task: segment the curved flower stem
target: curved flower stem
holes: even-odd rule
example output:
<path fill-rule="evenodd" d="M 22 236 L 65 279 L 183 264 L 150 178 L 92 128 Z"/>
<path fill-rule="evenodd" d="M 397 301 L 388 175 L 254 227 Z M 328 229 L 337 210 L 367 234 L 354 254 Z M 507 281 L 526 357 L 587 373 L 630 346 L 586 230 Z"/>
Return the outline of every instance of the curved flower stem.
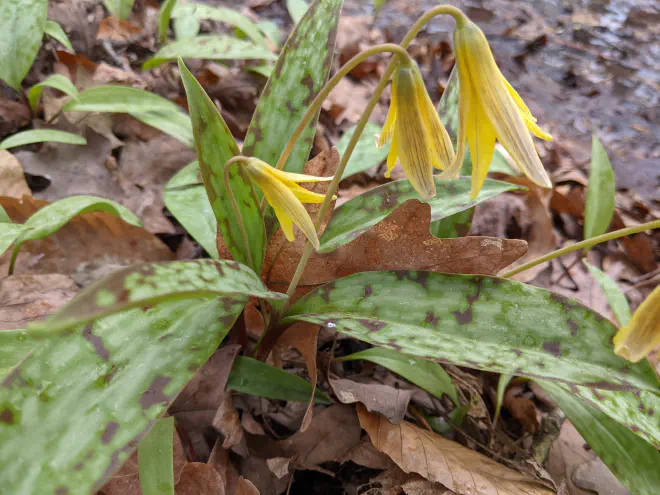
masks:
<path fill-rule="evenodd" d="M 225 188 L 230 199 L 234 213 L 236 217 L 243 240 L 247 259 L 249 266 L 254 269 L 254 265 L 251 251 L 248 238 L 243 219 L 234 194 L 229 181 L 229 172 L 230 166 L 236 163 L 247 162 L 250 158 L 241 156 L 236 156 L 227 161 L 224 168 L 223 176 Z"/>
<path fill-rule="evenodd" d="M 355 129 L 341 160 L 340 164 L 330 184 L 324 200 L 320 208 L 315 223 L 317 231 L 331 204 L 331 198 L 336 193 L 341 178 L 353 151 L 380 97 L 396 67 L 397 59 L 392 59 L 382 76 L 369 101 Z M 405 50 L 422 28 L 434 17 L 445 14 L 453 17 L 459 27 L 469 20 L 460 9 L 447 5 L 442 5 L 429 10 L 418 19 L 405 36 L 400 45 L 394 45 L 388 44 L 379 46 L 396 46 L 397 50 L 391 50 L 399 55 L 400 51 L 404 51 L 405 57 L 410 58 Z M 308 261 L 313 251 L 313 246 L 308 241 L 287 291 L 289 298 L 281 312 L 288 307 Z M 288 157 L 296 141 L 304 129 L 304 125 L 298 125 L 278 162 L 278 168 L 281 168 Z M 315 112 L 314 107 L 320 97 L 323 93 L 325 98 L 328 92 L 321 91 L 303 118 L 300 124 L 307 122 Z M 333 81 L 338 82 L 339 71 L 331 80 L 326 87 Z M 348 66 L 351 62 L 370 50 L 367 50 L 347 63 L 344 67 Z M 341 77 L 350 72 L 351 68 L 344 73 Z"/>
<path fill-rule="evenodd" d="M 591 247 L 600 243 L 649 230 L 660 228 L 660 220 L 650 222 L 632 227 L 622 229 L 614 231 L 579 242 L 552 252 L 537 258 L 516 268 L 504 273 L 499 277 L 507 278 L 527 270 L 533 267 L 564 255 L 572 252 Z"/>

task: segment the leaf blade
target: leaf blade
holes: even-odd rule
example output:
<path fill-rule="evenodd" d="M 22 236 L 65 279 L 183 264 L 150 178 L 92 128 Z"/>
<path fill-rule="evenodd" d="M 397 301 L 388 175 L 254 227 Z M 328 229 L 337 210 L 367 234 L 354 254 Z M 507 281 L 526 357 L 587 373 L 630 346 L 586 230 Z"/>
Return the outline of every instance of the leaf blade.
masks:
<path fill-rule="evenodd" d="M 166 99 L 153 93 L 132 87 L 112 85 L 103 85 L 90 88 L 80 92 L 77 100 L 70 101 L 63 107 L 63 111 L 101 112 L 110 113 L 157 112 L 173 112 L 178 111 L 177 105 Z"/>
<path fill-rule="evenodd" d="M 53 129 L 31 129 L 33 130 L 22 131 L 14 134 L 0 142 L 0 149 L 4 150 L 25 145 L 46 142 L 55 142 L 74 145 L 87 145 L 87 140 L 82 136 L 69 132 Z"/>
<path fill-rule="evenodd" d="M 606 297 L 608 303 L 616 319 L 620 326 L 626 326 L 631 318 L 631 311 L 626 296 L 614 281 L 602 271 L 589 263 L 585 259 L 583 262 L 599 285 Z"/>
<path fill-rule="evenodd" d="M 56 40 L 66 48 L 71 51 L 73 51 L 73 48 L 69 39 L 62 27 L 56 22 L 51 20 L 48 20 L 44 29 L 44 33 Z"/>
<path fill-rule="evenodd" d="M 66 77 L 60 74 L 53 74 L 45 80 L 31 87 L 28 93 L 29 104 L 33 111 L 36 111 L 38 103 L 45 87 L 51 87 L 64 93 L 74 99 L 78 99 L 79 92 L 73 83 Z"/>
<path fill-rule="evenodd" d="M 614 212 L 615 192 L 615 176 L 608 155 L 598 138 L 594 135 L 592 139 L 592 153 L 585 207 L 584 232 L 585 239 L 595 237 L 606 232 L 609 226 Z"/>
<path fill-rule="evenodd" d="M 140 487 L 144 495 L 174 495 L 174 473 L 173 460 L 174 416 L 158 419 L 152 428 L 138 446 L 138 464 Z"/>

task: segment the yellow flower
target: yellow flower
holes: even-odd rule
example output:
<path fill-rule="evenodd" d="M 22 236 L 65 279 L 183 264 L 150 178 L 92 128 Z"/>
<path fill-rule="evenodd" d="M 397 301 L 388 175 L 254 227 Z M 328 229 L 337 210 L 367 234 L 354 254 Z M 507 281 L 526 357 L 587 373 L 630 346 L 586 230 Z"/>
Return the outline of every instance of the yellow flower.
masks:
<path fill-rule="evenodd" d="M 551 136 L 540 129 L 531 113 L 521 98 L 504 78 L 496 64 L 487 40 L 481 29 L 471 21 L 467 20 L 458 23 L 454 35 L 454 42 L 458 72 L 459 96 L 459 125 L 456 158 L 451 167 L 440 178 L 457 176 L 464 158 L 466 141 L 470 149 L 473 167 L 471 198 L 476 197 L 486 177 L 497 139 L 499 141 L 522 171 L 533 181 L 541 186 L 551 188 L 552 184 L 540 160 L 530 133 L 544 140 L 552 140 Z"/>
<path fill-rule="evenodd" d="M 302 203 L 322 203 L 324 195 L 309 191 L 296 184 L 300 182 L 313 182 L 330 181 L 333 177 L 318 177 L 281 171 L 260 160 L 252 158 L 245 163 L 244 169 L 249 179 L 261 189 L 267 201 L 273 208 L 287 240 L 291 241 L 295 239 L 293 227 L 294 222 L 318 250 L 319 246 L 319 239 L 312 220 Z"/>
<path fill-rule="evenodd" d="M 387 169 L 386 177 L 390 176 L 398 158 L 407 177 L 422 198 L 429 199 L 436 196 L 435 184 L 433 176 L 433 167 L 443 170 L 450 165 L 454 157 L 453 147 L 447 132 L 442 124 L 427 92 L 417 65 L 401 65 L 394 74 L 392 88 L 392 100 L 383 130 L 378 143 L 378 148 L 391 141 L 391 147 L 387 160 Z"/>
<path fill-rule="evenodd" d="M 657 286 L 654 290 L 643 302 L 634 313 L 629 323 L 619 330 L 613 340 L 615 353 L 627 360 L 634 362 L 638 361 L 646 356 L 655 348 L 660 344 L 660 286 Z"/>

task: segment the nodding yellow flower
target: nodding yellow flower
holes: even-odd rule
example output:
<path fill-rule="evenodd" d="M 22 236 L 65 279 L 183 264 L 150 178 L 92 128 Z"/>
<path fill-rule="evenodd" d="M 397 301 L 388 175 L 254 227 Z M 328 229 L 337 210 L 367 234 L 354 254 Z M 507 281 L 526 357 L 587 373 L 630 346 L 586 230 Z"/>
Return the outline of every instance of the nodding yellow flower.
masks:
<path fill-rule="evenodd" d="M 467 19 L 458 23 L 454 35 L 454 45 L 458 70 L 459 98 L 459 125 L 456 158 L 451 167 L 443 174 L 443 178 L 457 176 L 464 158 L 466 141 L 470 149 L 473 167 L 471 198 L 476 197 L 486 177 L 497 139 L 499 141 L 522 171 L 533 181 L 541 186 L 551 188 L 552 184 L 540 160 L 530 133 L 544 140 L 552 140 L 551 136 L 540 129 L 531 113 L 521 98 L 502 75 L 495 61 L 484 33 L 477 25 Z"/>
<path fill-rule="evenodd" d="M 378 142 L 378 148 L 391 141 L 391 147 L 387 160 L 387 172 L 384 176 L 389 177 L 398 157 L 407 177 L 422 198 L 429 199 L 436 196 L 435 182 L 433 176 L 433 167 L 443 170 L 451 164 L 454 157 L 454 150 L 447 132 L 443 126 L 428 94 L 417 65 L 401 65 L 398 68 L 393 78 L 391 103 L 383 130 Z"/>
<path fill-rule="evenodd" d="M 636 362 L 645 357 L 660 344 L 660 286 L 658 286 L 642 303 L 634 313 L 631 319 L 615 336 L 613 340 L 615 353 L 623 358 L 632 362 Z"/>
<path fill-rule="evenodd" d="M 261 189 L 267 201 L 273 208 L 283 231 L 288 241 L 295 241 L 293 227 L 294 223 L 299 227 L 315 248 L 319 249 L 319 239 L 313 221 L 302 203 L 323 203 L 324 195 L 309 191 L 298 185 L 297 182 L 315 182 L 330 181 L 334 177 L 321 177 L 285 172 L 277 169 L 260 160 L 252 158 L 245 162 L 244 170 L 251 181 Z"/>

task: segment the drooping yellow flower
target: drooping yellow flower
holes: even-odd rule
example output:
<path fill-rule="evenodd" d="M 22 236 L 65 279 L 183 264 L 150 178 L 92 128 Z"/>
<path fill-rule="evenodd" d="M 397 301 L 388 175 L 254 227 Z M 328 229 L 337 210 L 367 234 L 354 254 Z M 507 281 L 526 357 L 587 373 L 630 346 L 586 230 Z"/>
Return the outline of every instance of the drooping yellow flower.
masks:
<path fill-rule="evenodd" d="M 319 177 L 281 171 L 260 160 L 252 158 L 245 163 L 244 169 L 249 179 L 261 189 L 267 201 L 273 208 L 287 240 L 291 241 L 295 239 L 293 227 L 294 222 L 318 250 L 319 246 L 319 239 L 312 220 L 302 203 L 322 203 L 324 195 L 309 191 L 298 185 L 297 182 L 315 182 L 330 181 L 333 177 Z"/>
<path fill-rule="evenodd" d="M 654 290 L 643 302 L 634 313 L 629 323 L 619 330 L 613 340 L 615 353 L 629 361 L 636 362 L 648 355 L 654 349 L 660 344 L 660 285 L 654 289 Z"/>
<path fill-rule="evenodd" d="M 433 167 L 443 170 L 450 166 L 454 157 L 454 150 L 447 132 L 442 124 L 427 92 L 417 65 L 400 65 L 393 78 L 391 103 L 383 130 L 378 143 L 379 147 L 391 141 L 391 147 L 387 160 L 387 169 L 386 177 L 390 176 L 398 158 L 407 177 L 422 198 L 429 199 L 436 196 L 435 182 L 433 176 Z"/>
<path fill-rule="evenodd" d="M 541 139 L 552 140 L 551 136 L 542 130 L 521 98 L 502 75 L 495 61 L 484 33 L 476 24 L 466 19 L 458 23 L 454 34 L 454 43 L 458 73 L 459 95 L 459 125 L 456 157 L 451 168 L 444 173 L 442 178 L 456 176 L 460 170 L 465 152 L 466 140 L 470 150 L 473 165 L 471 198 L 476 197 L 486 177 L 493 154 L 496 140 L 499 141 L 522 171 L 533 181 L 541 186 L 551 188 L 552 184 L 539 158 L 530 132 Z"/>

